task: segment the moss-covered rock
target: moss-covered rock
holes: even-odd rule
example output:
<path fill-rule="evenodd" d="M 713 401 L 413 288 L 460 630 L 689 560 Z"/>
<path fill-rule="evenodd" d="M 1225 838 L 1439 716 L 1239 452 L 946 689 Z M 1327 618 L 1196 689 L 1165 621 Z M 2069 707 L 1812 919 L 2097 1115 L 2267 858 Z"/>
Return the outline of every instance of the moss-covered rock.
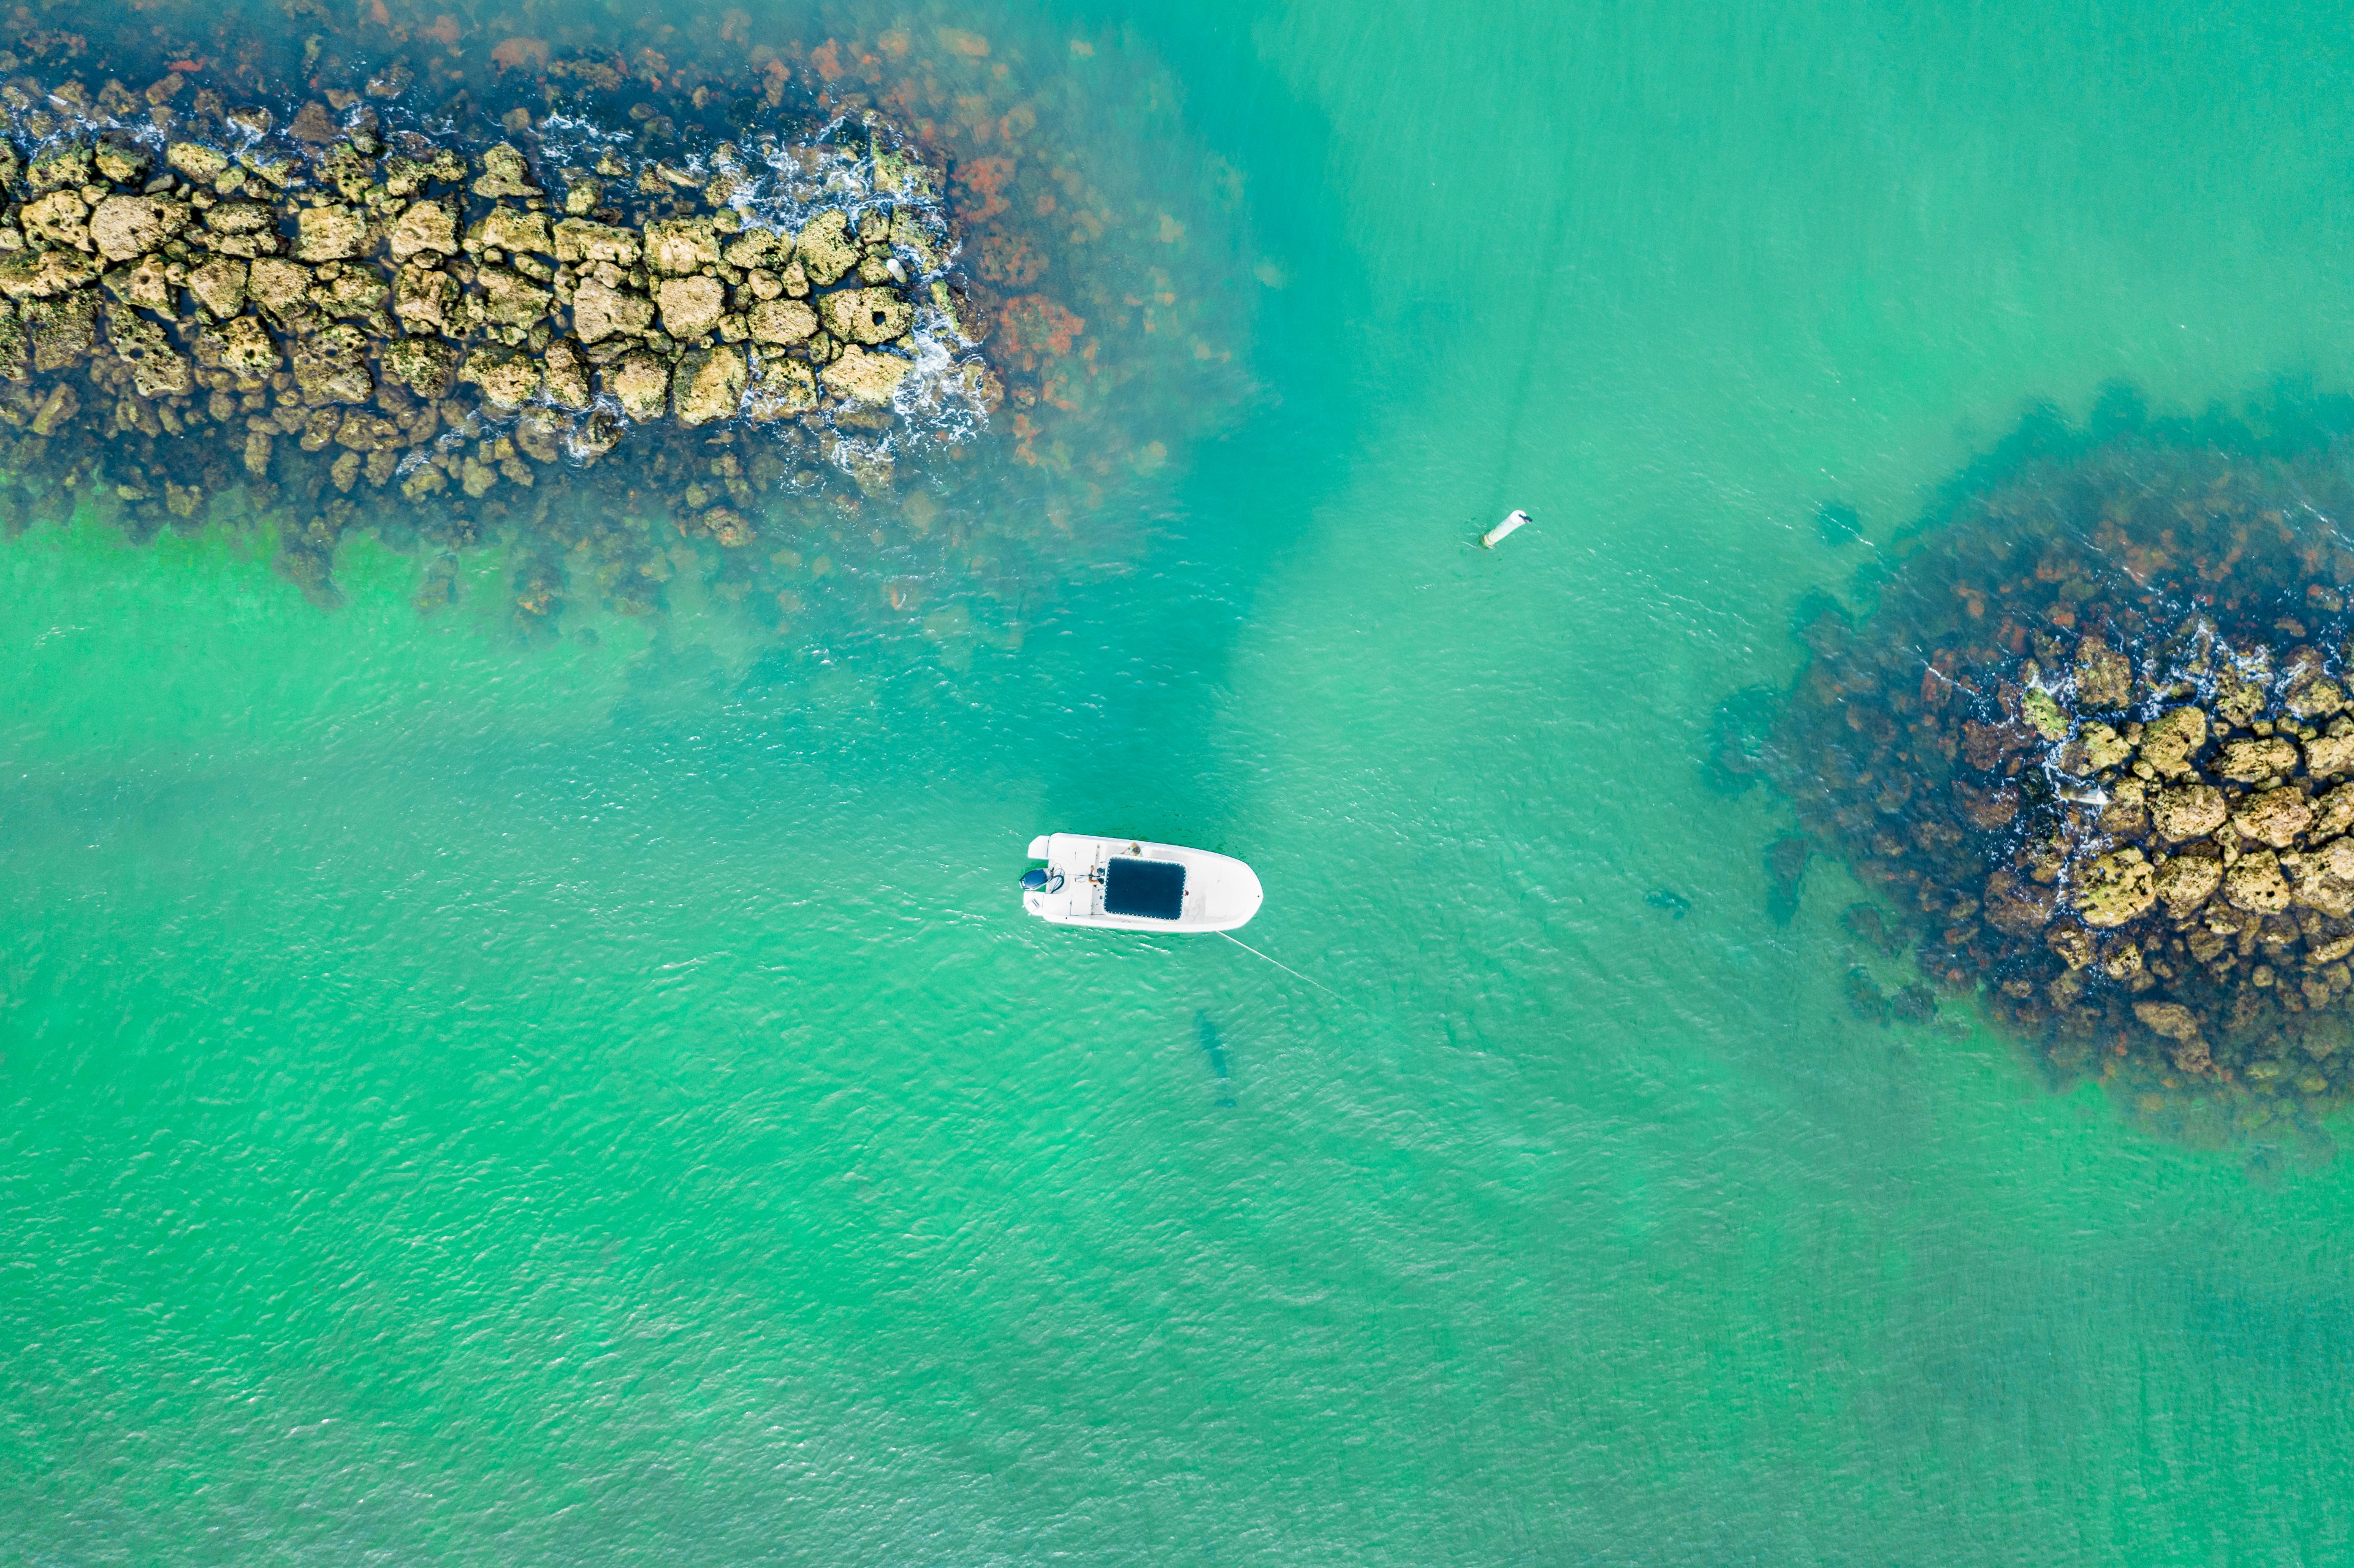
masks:
<path fill-rule="evenodd" d="M 670 391 L 670 366 L 643 348 L 630 351 L 604 370 L 607 389 L 615 398 L 626 417 L 642 423 L 661 418 L 667 408 Z"/>
<path fill-rule="evenodd" d="M 811 283 L 827 287 L 840 281 L 859 260 L 859 246 L 850 238 L 848 215 L 835 209 L 817 216 L 796 238 L 794 244 L 795 258 Z"/>
<path fill-rule="evenodd" d="M 747 385 L 747 365 L 742 352 L 732 346 L 722 346 L 687 354 L 679 363 L 674 378 L 675 413 L 682 423 L 692 427 L 735 416 Z"/>
<path fill-rule="evenodd" d="M 2150 767 L 2158 778 L 2170 779 L 2181 778 L 2192 772 L 2192 759 L 2205 745 L 2208 732 L 2207 715 L 2196 706 L 2178 706 L 2168 711 L 2146 727 L 2139 744 L 2139 759 Z"/>
<path fill-rule="evenodd" d="M 2099 857 L 2082 869 L 2071 899 L 2086 926 L 2105 929 L 2124 926 L 2148 911 L 2157 897 L 2154 870 L 2138 848 L 2127 848 Z"/>

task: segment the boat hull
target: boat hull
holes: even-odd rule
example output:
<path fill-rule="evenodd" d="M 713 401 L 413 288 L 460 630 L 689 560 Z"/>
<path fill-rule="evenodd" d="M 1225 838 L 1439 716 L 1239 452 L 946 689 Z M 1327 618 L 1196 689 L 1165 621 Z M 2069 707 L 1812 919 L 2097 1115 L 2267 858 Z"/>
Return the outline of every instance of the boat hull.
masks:
<path fill-rule="evenodd" d="M 1023 891 L 1025 912 L 1054 924 L 1138 931 L 1212 932 L 1237 929 L 1257 915 L 1264 895 L 1257 875 L 1243 861 L 1205 851 L 1145 841 L 1058 833 L 1032 840 L 1030 857 L 1046 862 L 1046 885 Z"/>

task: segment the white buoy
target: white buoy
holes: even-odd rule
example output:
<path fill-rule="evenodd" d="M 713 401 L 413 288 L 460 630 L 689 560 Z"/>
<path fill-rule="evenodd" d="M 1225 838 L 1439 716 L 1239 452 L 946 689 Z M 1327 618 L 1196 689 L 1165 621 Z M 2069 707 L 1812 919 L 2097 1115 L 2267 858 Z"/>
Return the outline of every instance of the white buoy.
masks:
<path fill-rule="evenodd" d="M 1480 538 L 1481 547 L 1491 549 L 1521 527 L 1532 520 L 1524 510 L 1514 509 L 1498 524 Z"/>

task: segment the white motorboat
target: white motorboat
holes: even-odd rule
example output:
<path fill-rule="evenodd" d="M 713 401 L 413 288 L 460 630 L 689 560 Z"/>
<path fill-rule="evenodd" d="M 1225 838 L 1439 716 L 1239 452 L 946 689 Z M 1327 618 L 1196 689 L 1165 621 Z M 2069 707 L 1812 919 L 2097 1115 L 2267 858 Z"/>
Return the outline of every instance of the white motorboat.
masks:
<path fill-rule="evenodd" d="M 1251 868 L 1239 860 L 1205 851 L 1150 842 L 1059 833 L 1033 839 L 1029 857 L 1047 863 L 1023 876 L 1023 904 L 1029 913 L 1052 923 L 1141 931 L 1217 932 L 1240 928 L 1257 914 L 1264 898 L 1261 885 Z"/>

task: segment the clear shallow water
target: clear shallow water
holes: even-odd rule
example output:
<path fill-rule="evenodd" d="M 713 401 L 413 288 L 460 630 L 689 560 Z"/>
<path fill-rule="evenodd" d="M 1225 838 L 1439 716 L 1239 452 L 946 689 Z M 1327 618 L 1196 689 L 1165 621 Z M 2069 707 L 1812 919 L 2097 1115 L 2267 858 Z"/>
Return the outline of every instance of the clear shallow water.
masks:
<path fill-rule="evenodd" d="M 2285 376 L 2349 381 L 2348 42 L 2330 16 L 2155 6 L 2094 22 L 2006 7 L 1941 20 L 1827 5 L 1744 23 L 1702 8 L 1417 16 L 1318 5 L 1059 20 L 1163 71 L 1186 135 L 1237 170 L 1260 281 L 1247 355 L 1266 399 L 1226 441 L 1179 451 L 1149 551 L 1044 599 L 1021 642 L 950 669 L 919 632 L 833 663 L 685 597 L 665 623 L 524 649 L 493 613 L 498 571 L 432 621 L 408 609 L 415 563 L 357 546 L 333 616 L 233 548 L 42 529 L 1 549 L 8 913 L 0 977 L 0 1310 L 14 1328 L 0 1405 L 0 1561 L 332 1561 L 1947 1562 L 2317 1561 L 2347 1550 L 2348 1177 L 2153 1145 L 2088 1091 L 2058 1098 L 1955 1004 L 1932 1029 L 1879 1031 L 1844 1012 L 1846 885 L 1819 865 L 1789 927 L 1765 914 L 1771 801 L 1708 794 L 1696 768 L 1719 700 L 1795 668 L 1789 609 L 1869 557 L 1821 543 L 1815 508 L 1845 498 L 1880 541 L 2034 398 L 2081 411 L 2109 379 L 2187 408 Z M 1246 854 L 1271 891 L 1252 940 L 1345 992 L 1329 999 L 1227 948 L 1072 937 L 1021 920 L 1009 890 L 1025 837 L 1052 824 L 1119 826 Z M 1464 541 L 1510 503 L 1540 521 L 1492 556 Z M 1056 21 L 960 22 L 1052 44 Z"/>

